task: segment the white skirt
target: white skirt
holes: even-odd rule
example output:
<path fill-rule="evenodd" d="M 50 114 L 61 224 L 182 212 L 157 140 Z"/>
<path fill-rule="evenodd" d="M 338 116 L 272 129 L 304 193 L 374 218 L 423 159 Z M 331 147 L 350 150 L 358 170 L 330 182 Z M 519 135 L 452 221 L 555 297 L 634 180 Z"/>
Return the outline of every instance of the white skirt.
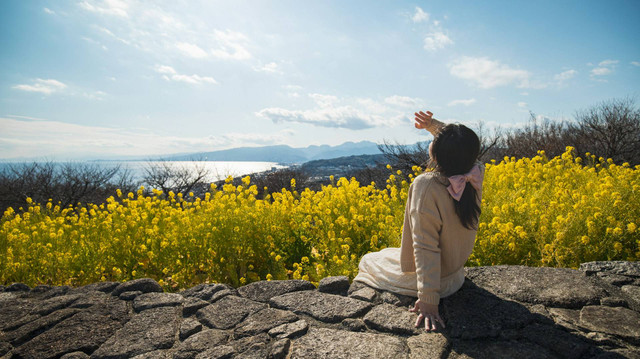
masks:
<path fill-rule="evenodd" d="M 354 279 L 375 288 L 409 296 L 417 298 L 417 276 L 415 272 L 402 273 L 400 263 L 400 248 L 390 247 L 377 252 L 371 252 L 364 255 L 359 262 L 359 272 Z M 464 268 L 453 274 L 441 279 L 440 297 L 443 298 L 448 296 L 460 289 L 464 282 Z"/>

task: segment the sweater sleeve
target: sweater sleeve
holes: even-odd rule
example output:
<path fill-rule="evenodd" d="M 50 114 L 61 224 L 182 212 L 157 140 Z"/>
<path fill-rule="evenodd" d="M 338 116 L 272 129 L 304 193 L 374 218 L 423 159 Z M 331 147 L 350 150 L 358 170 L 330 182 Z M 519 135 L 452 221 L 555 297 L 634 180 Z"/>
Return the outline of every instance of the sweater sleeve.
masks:
<path fill-rule="evenodd" d="M 416 268 L 418 298 L 425 303 L 438 305 L 440 296 L 441 256 L 439 238 L 442 225 L 442 220 L 432 192 L 432 182 L 427 179 L 422 182 L 420 186 L 417 187 L 410 205 L 410 218 L 412 226 L 412 235 Z"/>
<path fill-rule="evenodd" d="M 432 120 L 430 124 L 426 129 L 435 137 L 446 124 L 434 118 L 432 118 Z"/>

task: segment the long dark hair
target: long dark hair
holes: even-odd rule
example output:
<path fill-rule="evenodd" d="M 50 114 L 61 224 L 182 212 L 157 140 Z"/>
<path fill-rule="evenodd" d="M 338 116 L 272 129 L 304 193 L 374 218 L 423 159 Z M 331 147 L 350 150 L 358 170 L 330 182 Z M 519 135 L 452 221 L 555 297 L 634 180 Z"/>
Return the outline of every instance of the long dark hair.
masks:
<path fill-rule="evenodd" d="M 436 136 L 433 142 L 431 150 L 434 158 L 430 158 L 428 166 L 446 177 L 457 175 L 464 174 L 470 171 L 478 157 L 480 150 L 480 142 L 478 137 L 474 131 L 462 124 L 453 123 L 445 125 Z M 477 202 L 477 193 L 474 187 L 468 181 L 459 202 L 454 200 L 456 214 L 460 219 L 463 226 L 469 229 L 477 229 L 477 225 L 481 210 Z"/>

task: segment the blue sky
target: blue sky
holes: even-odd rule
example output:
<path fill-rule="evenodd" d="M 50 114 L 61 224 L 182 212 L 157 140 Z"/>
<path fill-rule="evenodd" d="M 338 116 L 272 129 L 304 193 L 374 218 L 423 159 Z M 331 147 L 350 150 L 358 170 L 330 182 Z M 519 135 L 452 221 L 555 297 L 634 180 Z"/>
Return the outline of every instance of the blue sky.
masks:
<path fill-rule="evenodd" d="M 487 127 L 513 128 L 528 122 L 530 112 L 555 120 L 571 119 L 576 111 L 613 98 L 638 97 L 640 78 L 640 48 L 638 44 L 640 1 L 315 1 L 126 1 L 122 0 L 28 1 L 9 0 L 0 2 L 0 158 L 82 159 L 208 151 L 243 146 L 285 144 L 297 147 L 365 140 L 410 143 L 429 139 L 428 133 L 413 128 L 412 112 L 429 108 L 440 120 L 476 125 L 481 120 Z"/>

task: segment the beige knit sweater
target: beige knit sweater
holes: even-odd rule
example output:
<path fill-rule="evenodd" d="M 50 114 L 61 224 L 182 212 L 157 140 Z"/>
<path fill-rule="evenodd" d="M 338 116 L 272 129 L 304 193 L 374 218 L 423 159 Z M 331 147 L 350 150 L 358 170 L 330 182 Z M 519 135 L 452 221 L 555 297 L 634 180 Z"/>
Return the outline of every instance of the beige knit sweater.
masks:
<path fill-rule="evenodd" d="M 468 229 L 464 227 L 455 211 L 454 201 L 447 189 L 449 182 L 447 178 L 440 174 L 433 172 L 426 172 L 416 177 L 410 187 L 406 205 L 401 245 L 401 271 L 406 272 L 416 272 L 417 280 L 418 298 L 422 301 L 429 304 L 438 304 L 440 299 L 440 285 L 441 279 L 453 274 L 462 269 L 468 258 L 472 252 L 477 231 Z M 434 119 L 428 130 L 435 136 L 444 124 Z M 478 196 L 477 201 L 481 204 L 482 191 L 477 191 Z M 479 166 L 484 175 L 484 164 L 476 162 Z"/>

